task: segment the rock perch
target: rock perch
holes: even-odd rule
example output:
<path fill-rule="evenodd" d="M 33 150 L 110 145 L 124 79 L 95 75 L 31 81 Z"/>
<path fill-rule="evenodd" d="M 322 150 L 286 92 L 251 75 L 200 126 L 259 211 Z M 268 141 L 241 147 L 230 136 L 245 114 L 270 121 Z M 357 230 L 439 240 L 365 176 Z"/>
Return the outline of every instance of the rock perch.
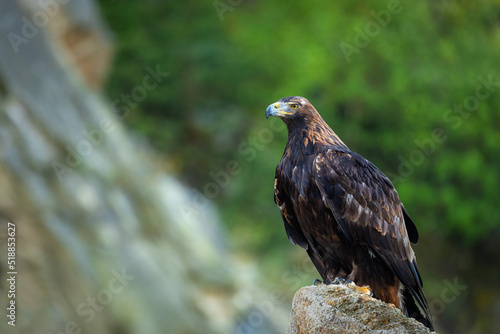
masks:
<path fill-rule="evenodd" d="M 290 323 L 287 334 L 326 333 L 377 333 L 382 334 L 431 333 L 427 328 L 417 321 L 407 317 L 397 308 L 392 305 L 370 297 L 364 290 L 351 283 L 347 285 L 329 285 L 307 286 L 300 289 L 295 295 L 293 300 Z"/>

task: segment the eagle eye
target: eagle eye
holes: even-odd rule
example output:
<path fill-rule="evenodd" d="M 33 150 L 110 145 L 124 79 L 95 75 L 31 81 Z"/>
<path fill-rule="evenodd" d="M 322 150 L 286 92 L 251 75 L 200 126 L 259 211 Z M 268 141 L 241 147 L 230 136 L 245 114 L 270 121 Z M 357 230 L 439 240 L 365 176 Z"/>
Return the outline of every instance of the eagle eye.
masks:
<path fill-rule="evenodd" d="M 290 106 L 290 108 L 295 109 L 299 108 L 298 107 L 298 104 L 296 103 L 291 103 Z"/>

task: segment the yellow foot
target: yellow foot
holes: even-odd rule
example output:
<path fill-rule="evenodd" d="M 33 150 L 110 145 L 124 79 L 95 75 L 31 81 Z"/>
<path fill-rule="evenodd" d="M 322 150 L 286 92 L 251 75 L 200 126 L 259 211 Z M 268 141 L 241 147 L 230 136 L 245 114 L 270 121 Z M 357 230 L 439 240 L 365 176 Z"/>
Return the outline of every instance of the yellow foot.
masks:
<path fill-rule="evenodd" d="M 357 292 L 363 294 L 371 296 L 373 295 L 371 289 L 367 286 L 358 287 L 355 283 L 351 282 L 346 285 L 348 287 L 352 290 Z"/>

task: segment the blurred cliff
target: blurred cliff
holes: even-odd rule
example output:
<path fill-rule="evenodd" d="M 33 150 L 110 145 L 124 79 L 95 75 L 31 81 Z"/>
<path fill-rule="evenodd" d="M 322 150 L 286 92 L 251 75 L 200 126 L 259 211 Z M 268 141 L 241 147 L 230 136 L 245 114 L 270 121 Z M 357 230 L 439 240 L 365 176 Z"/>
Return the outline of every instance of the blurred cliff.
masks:
<path fill-rule="evenodd" d="M 256 285 L 256 272 L 228 254 L 216 209 L 207 201 L 195 203 L 194 193 L 158 168 L 163 164 L 147 146 L 133 139 L 121 124 L 128 110 L 104 99 L 99 92 L 107 73 L 113 53 L 113 36 L 101 19 L 93 1 L 48 2 L 7 0 L 0 3 L 0 153 L 2 163 L 0 167 L 1 272 L 6 273 L 6 245 L 7 221 L 16 224 L 17 232 L 17 318 L 15 330 L 1 320 L 0 327 L 2 333 L 109 333 L 200 333 L 231 332 L 249 324 L 238 320 L 255 311 L 255 299 L 266 295 Z M 145 92 L 169 75 L 153 64 L 146 69 L 144 78 L 138 78 L 137 94 Z M 275 326 L 268 315 L 260 314 L 259 330 L 273 333 Z M 271 318 L 285 320 L 289 315 L 274 304 Z M 2 308 L 6 305 L 6 280 L 0 280 Z"/>

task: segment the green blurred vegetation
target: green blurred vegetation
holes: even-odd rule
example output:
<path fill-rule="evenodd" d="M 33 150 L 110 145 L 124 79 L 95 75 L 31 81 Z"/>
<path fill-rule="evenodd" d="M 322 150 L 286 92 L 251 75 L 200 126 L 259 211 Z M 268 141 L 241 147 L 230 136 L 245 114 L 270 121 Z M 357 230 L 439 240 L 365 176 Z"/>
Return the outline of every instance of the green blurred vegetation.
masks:
<path fill-rule="evenodd" d="M 308 98 L 347 145 L 374 163 L 394 181 L 402 201 L 421 232 L 421 241 L 416 249 L 429 300 L 443 299 L 443 280 L 457 278 L 469 286 L 436 317 L 441 332 L 487 332 L 492 328 L 500 331 L 500 323 L 491 316 L 500 310 L 500 303 L 489 296 L 500 294 L 498 252 L 500 215 L 496 211 L 499 202 L 500 84 L 500 5 L 498 1 L 458 2 L 446 1 L 426 2 L 404 1 L 375 1 L 323 2 L 265 1 L 224 2 L 226 11 L 218 13 L 212 1 L 153 1 L 124 3 L 102 0 L 103 13 L 117 37 L 117 56 L 106 93 L 112 101 L 140 84 L 147 66 L 169 72 L 170 76 L 132 110 L 124 121 L 133 129 L 143 135 L 167 157 L 166 170 L 178 175 L 194 189 L 206 195 L 206 185 L 214 181 L 212 175 L 226 170 L 228 161 L 236 161 L 242 169 L 214 199 L 228 228 L 231 247 L 238 253 L 258 261 L 270 284 L 282 282 L 281 273 L 301 263 L 306 253 L 288 243 L 273 196 L 274 169 L 280 159 L 286 140 L 286 130 L 283 125 L 265 119 L 264 112 L 269 104 L 284 96 L 299 95 Z M 341 48 L 342 42 L 359 48 L 347 58 Z M 318 275 L 313 272 L 300 280 L 305 284 Z M 494 84 L 476 90 L 486 80 Z M 394 14 L 384 16 L 394 6 Z M 460 112 L 454 105 L 463 106 Z"/>

